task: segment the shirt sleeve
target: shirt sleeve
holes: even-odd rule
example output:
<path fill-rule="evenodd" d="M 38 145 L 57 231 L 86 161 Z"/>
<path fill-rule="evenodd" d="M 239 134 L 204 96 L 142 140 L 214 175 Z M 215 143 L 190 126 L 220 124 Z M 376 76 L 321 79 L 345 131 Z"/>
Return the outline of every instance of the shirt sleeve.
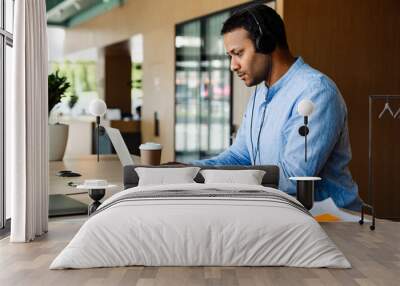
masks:
<path fill-rule="evenodd" d="M 293 176 L 318 176 L 339 139 L 344 126 L 347 114 L 345 103 L 335 85 L 328 80 L 323 78 L 318 83 L 312 85 L 304 91 L 295 103 L 288 120 L 284 126 L 282 134 L 282 147 L 279 154 L 280 180 L 279 184 L 281 190 L 291 194 L 296 193 L 296 183 L 287 179 Z M 298 130 L 304 123 L 304 117 L 297 113 L 298 104 L 304 99 L 310 99 L 314 104 L 314 110 L 308 119 L 309 134 L 307 136 L 307 162 L 305 162 L 305 141 L 304 137 L 300 135 Z"/>
<path fill-rule="evenodd" d="M 191 164 L 198 165 L 251 165 L 250 155 L 249 154 L 246 143 L 246 135 L 249 131 L 247 127 L 247 122 L 246 118 L 247 110 L 243 117 L 242 122 L 235 139 L 232 145 L 228 149 L 216 156 L 209 159 L 199 160 L 190 162 Z M 250 101 L 253 100 L 251 96 Z"/>

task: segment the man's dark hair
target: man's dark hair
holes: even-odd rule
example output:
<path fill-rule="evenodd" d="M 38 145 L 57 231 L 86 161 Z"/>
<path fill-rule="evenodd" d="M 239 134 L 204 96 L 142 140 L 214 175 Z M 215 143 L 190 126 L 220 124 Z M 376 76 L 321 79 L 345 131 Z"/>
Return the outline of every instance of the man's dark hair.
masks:
<path fill-rule="evenodd" d="M 243 28 L 249 33 L 250 37 L 256 47 L 255 39 L 261 35 L 256 21 L 257 20 L 263 33 L 262 40 L 267 41 L 272 37 L 276 45 L 283 49 L 287 49 L 288 47 L 284 24 L 282 19 L 276 12 L 275 10 L 263 4 L 256 4 L 238 10 L 225 21 L 221 30 L 221 36 L 238 28 Z M 268 45 L 270 43 L 263 43 Z"/>

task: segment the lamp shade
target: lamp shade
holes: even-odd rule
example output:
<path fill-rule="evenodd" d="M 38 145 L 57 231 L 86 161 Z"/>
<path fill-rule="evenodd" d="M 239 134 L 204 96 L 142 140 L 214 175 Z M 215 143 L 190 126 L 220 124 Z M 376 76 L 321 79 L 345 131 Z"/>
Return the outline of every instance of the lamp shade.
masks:
<path fill-rule="evenodd" d="M 298 106 L 298 113 L 303 116 L 308 116 L 312 113 L 314 109 L 314 105 L 312 101 L 307 99 L 301 100 Z"/>
<path fill-rule="evenodd" d="M 106 103 L 102 100 L 100 99 L 95 99 L 91 101 L 88 108 L 89 113 L 93 115 L 94 116 L 101 116 L 105 114 L 107 109 Z"/>

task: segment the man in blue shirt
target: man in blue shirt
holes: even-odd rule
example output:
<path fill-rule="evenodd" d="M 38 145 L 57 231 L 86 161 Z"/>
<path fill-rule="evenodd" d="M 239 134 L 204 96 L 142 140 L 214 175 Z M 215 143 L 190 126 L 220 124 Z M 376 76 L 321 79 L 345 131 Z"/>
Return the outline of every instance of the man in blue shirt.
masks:
<path fill-rule="evenodd" d="M 319 176 L 323 179 L 316 183 L 316 200 L 322 200 L 330 196 L 338 206 L 359 210 L 361 202 L 358 196 L 358 188 L 352 177 L 348 167 L 351 157 L 346 105 L 335 83 L 325 75 L 306 64 L 301 57 L 293 57 L 288 47 L 283 21 L 273 9 L 260 3 L 233 14 L 224 24 L 221 32 L 223 36 L 225 48 L 231 60 L 230 68 L 241 78 L 248 87 L 255 86 L 255 91 L 250 99 L 234 143 L 224 152 L 213 158 L 192 162 L 199 165 L 262 165 L 271 164 L 278 165 L 280 169 L 279 189 L 290 194 L 296 194 L 296 184 L 287 178 L 294 176 Z M 312 100 L 316 110 L 309 116 L 308 161 L 304 161 L 304 138 L 299 135 L 299 127 L 303 125 L 303 117 L 297 113 L 298 103 L 304 99 Z"/>

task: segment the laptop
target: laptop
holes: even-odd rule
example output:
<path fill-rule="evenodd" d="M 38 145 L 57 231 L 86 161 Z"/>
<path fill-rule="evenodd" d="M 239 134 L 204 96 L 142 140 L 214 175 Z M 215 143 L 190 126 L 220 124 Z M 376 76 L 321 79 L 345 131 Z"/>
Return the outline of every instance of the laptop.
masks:
<path fill-rule="evenodd" d="M 119 130 L 115 128 L 108 127 L 104 127 L 107 133 L 108 137 L 109 137 L 122 165 L 125 166 L 129 165 L 133 165 L 135 164 L 131 154 L 130 154 L 128 149 Z"/>

